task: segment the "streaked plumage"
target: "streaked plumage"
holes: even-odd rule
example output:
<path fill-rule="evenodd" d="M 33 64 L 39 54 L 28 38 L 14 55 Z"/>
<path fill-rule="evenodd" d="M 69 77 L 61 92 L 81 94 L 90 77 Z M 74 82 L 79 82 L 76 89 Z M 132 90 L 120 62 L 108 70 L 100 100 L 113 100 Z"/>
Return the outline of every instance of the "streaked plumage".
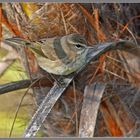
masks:
<path fill-rule="evenodd" d="M 75 71 L 81 67 L 85 62 L 86 58 L 85 59 L 88 50 L 87 45 L 87 43 L 83 36 L 78 34 L 72 34 L 61 37 L 47 38 L 34 42 L 30 42 L 19 38 L 14 38 L 6 39 L 5 42 L 14 45 L 20 45 L 29 47 L 34 52 L 38 63 L 41 68 L 50 73 L 52 73 L 58 75 L 67 75 Z"/>

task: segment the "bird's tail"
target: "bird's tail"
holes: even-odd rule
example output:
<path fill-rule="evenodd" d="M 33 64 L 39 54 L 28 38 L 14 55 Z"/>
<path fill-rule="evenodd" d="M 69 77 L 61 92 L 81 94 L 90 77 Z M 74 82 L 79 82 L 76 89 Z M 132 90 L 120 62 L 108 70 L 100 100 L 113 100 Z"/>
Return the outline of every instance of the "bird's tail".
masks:
<path fill-rule="evenodd" d="M 16 37 L 12 37 L 14 38 L 9 38 L 2 40 L 3 42 L 11 46 L 12 47 L 16 47 L 23 46 L 28 47 L 30 44 L 30 42 L 24 39 Z"/>

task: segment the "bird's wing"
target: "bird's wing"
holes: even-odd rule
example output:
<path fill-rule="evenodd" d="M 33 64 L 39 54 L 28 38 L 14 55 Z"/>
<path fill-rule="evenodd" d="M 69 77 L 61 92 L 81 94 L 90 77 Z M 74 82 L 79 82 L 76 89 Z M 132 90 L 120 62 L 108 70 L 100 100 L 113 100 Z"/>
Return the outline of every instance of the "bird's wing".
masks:
<path fill-rule="evenodd" d="M 36 60 L 38 60 L 38 63 L 41 68 L 50 73 L 56 74 L 57 75 L 61 75 L 65 69 L 64 66 L 66 65 L 63 65 L 63 64 L 60 60 L 52 61 L 49 59 L 42 57 L 40 57 Z"/>
<path fill-rule="evenodd" d="M 38 42 L 39 43 L 38 45 L 40 44 L 42 52 L 43 52 L 45 56 L 46 56 L 51 60 L 53 61 L 60 60 L 68 59 L 68 55 L 67 54 L 64 50 L 61 43 L 61 37 L 56 37 L 54 38 L 44 39 L 43 41 L 43 39 Z M 44 45 L 41 45 L 42 44 Z"/>

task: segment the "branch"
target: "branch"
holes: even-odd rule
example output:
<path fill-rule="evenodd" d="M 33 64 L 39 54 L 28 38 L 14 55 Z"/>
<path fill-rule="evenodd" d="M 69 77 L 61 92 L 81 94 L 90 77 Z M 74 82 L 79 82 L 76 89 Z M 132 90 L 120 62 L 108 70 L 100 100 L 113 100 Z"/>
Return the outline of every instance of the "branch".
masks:
<path fill-rule="evenodd" d="M 0 95 L 5 94 L 5 93 L 17 90 L 22 89 L 28 88 L 32 83 L 32 81 L 31 80 L 27 79 L 28 80 L 23 80 L 9 83 L 1 85 L 0 86 Z M 33 87 L 48 87 L 46 86 L 51 87 L 53 85 L 52 82 L 47 79 L 47 78 L 44 77 L 40 79 L 34 79 L 33 82 L 35 82 L 36 83 L 31 86 Z"/>

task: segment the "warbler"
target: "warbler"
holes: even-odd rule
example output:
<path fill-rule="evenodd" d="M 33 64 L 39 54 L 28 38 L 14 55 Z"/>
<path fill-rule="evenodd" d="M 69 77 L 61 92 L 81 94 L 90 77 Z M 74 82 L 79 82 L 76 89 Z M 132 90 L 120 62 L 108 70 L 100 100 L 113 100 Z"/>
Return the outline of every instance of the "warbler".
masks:
<path fill-rule="evenodd" d="M 75 34 L 70 34 L 65 36 L 59 37 L 49 38 L 45 38 L 38 41 L 33 42 L 29 41 L 19 38 L 9 38 L 4 40 L 5 43 L 9 43 L 11 45 L 21 45 L 30 48 L 33 53 L 34 53 L 37 60 L 39 66 L 44 70 L 50 73 L 57 75 L 68 75 L 76 71 L 77 70 L 84 64 L 86 60 L 86 56 L 88 51 L 87 42 L 83 36 L 79 34 L 73 33 Z"/>

